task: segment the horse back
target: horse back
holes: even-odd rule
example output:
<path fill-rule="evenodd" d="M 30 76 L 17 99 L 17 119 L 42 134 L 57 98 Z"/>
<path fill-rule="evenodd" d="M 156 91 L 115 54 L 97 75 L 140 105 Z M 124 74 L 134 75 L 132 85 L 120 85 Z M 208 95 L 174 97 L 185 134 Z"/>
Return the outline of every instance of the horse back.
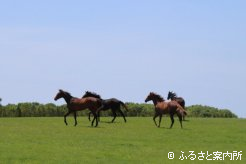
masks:
<path fill-rule="evenodd" d="M 107 99 L 103 100 L 103 104 L 105 107 L 106 108 L 112 108 L 120 106 L 120 103 L 121 101 L 115 98 L 109 98 L 111 99 Z"/>

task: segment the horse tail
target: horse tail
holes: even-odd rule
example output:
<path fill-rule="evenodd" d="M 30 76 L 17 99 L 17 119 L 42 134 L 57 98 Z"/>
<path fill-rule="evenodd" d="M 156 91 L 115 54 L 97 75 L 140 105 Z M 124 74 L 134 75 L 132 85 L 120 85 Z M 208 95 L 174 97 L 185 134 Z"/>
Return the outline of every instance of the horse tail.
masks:
<path fill-rule="evenodd" d="M 121 100 L 120 103 L 126 110 L 127 111 L 129 111 L 126 105 L 125 106 L 125 102 L 124 104 Z"/>
<path fill-rule="evenodd" d="M 181 104 L 182 108 L 183 108 L 183 112 L 184 116 L 188 114 L 187 113 L 185 107 L 185 101 L 184 98 Z"/>
<path fill-rule="evenodd" d="M 183 111 L 183 115 L 185 115 L 186 117 L 187 113 L 184 109 Z"/>
<path fill-rule="evenodd" d="M 181 106 L 185 109 L 185 100 L 183 98 L 183 102 Z"/>
<path fill-rule="evenodd" d="M 177 107 L 178 110 L 181 114 L 183 116 L 187 115 L 187 113 L 184 108 L 180 105 L 178 103 L 178 109 Z"/>

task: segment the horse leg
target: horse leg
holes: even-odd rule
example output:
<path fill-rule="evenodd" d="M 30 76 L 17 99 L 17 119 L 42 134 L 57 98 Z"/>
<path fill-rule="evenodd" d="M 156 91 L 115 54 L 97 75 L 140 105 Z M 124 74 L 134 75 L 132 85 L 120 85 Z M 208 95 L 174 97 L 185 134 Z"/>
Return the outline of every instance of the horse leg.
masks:
<path fill-rule="evenodd" d="M 90 117 L 92 112 L 89 112 L 88 118 L 90 122 L 91 121 Z"/>
<path fill-rule="evenodd" d="M 162 114 L 160 115 L 159 116 L 159 126 L 157 127 L 160 127 L 161 122 L 162 118 Z"/>
<path fill-rule="evenodd" d="M 182 129 L 182 119 L 184 118 L 184 114 L 182 112 L 179 112 L 177 113 L 180 123 Z"/>
<path fill-rule="evenodd" d="M 182 112 L 182 116 L 181 116 L 183 121 L 185 121 L 185 114 L 186 113 Z M 184 107 L 183 108 L 184 110 Z"/>
<path fill-rule="evenodd" d="M 93 126 L 95 119 L 94 112 L 93 115 L 94 116 L 92 122 L 91 121 L 91 126 Z"/>
<path fill-rule="evenodd" d="M 156 124 L 156 120 L 155 120 L 158 115 L 158 113 L 155 113 L 154 118 L 153 116 L 153 120 L 156 126 L 158 127 L 157 122 Z"/>
<path fill-rule="evenodd" d="M 179 116 L 179 120 L 180 122 L 181 128 L 183 128 L 182 125 L 182 116 Z"/>
<path fill-rule="evenodd" d="M 99 126 L 98 125 L 98 118 L 99 118 L 97 114 L 95 112 L 95 116 L 94 116 L 96 119 L 96 123 L 95 127 Z M 99 115 L 99 112 L 98 113 Z"/>
<path fill-rule="evenodd" d="M 96 120 L 96 124 L 95 127 L 99 126 L 98 125 L 98 121 L 96 113 L 93 113 L 94 118 L 93 119 L 91 125 L 92 127 L 93 125 L 95 120 Z"/>
<path fill-rule="evenodd" d="M 182 118 L 184 122 L 185 120 L 185 102 L 183 102 L 181 106 L 182 107 L 184 111 L 182 113 Z"/>
<path fill-rule="evenodd" d="M 116 118 L 116 116 L 117 116 L 115 111 L 112 109 L 113 117 L 114 117 L 111 122 L 113 123 Z"/>
<path fill-rule="evenodd" d="M 103 104 L 102 106 L 97 109 L 96 112 L 97 116 L 97 120 L 100 121 L 100 111 L 103 110 L 104 106 Z"/>
<path fill-rule="evenodd" d="M 68 125 L 66 119 L 66 118 L 71 112 L 72 111 L 68 111 L 64 116 L 64 121 L 66 125 Z"/>
<path fill-rule="evenodd" d="M 126 119 L 124 113 L 120 110 L 122 109 L 118 108 L 119 113 L 121 114 L 125 122 L 126 122 Z"/>
<path fill-rule="evenodd" d="M 99 123 L 100 121 L 100 110 L 97 115 L 97 119 Z"/>
<path fill-rule="evenodd" d="M 175 115 L 171 114 L 170 113 L 171 123 L 172 121 L 170 128 L 171 129 L 174 123 L 174 119 L 173 116 Z"/>
<path fill-rule="evenodd" d="M 74 118 L 75 122 L 74 126 L 78 125 L 77 124 L 77 114 L 75 110 L 74 114 Z"/>

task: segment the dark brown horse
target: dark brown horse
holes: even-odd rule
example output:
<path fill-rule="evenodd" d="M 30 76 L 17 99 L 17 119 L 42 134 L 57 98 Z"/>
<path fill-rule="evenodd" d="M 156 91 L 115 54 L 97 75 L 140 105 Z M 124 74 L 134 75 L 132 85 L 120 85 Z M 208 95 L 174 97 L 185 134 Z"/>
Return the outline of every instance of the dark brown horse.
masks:
<path fill-rule="evenodd" d="M 177 97 L 177 94 L 174 92 L 169 91 L 168 94 L 168 98 L 167 96 L 168 101 L 170 99 L 173 101 L 177 101 L 183 108 L 184 110 L 185 108 L 185 100 L 181 97 Z M 183 120 L 185 120 L 185 115 L 187 115 L 186 110 L 184 113 Z"/>
<path fill-rule="evenodd" d="M 160 125 L 163 113 L 164 114 L 169 114 L 172 122 L 171 123 L 170 128 L 172 128 L 174 121 L 174 114 L 178 114 L 176 115 L 178 116 L 180 123 L 182 129 L 182 117 L 184 114 L 184 110 L 181 105 L 180 105 L 175 101 L 165 102 L 164 98 L 163 98 L 159 95 L 152 92 L 150 92 L 150 93 L 145 100 L 145 102 L 147 102 L 152 100 L 154 104 L 155 108 L 155 114 L 153 118 L 154 122 L 157 127 L 160 127 Z M 158 126 L 155 120 L 159 115 L 159 124 Z"/>
<path fill-rule="evenodd" d="M 98 110 L 98 119 L 100 116 L 100 111 L 105 111 L 111 109 L 112 113 L 113 113 L 113 117 L 114 117 L 111 122 L 113 123 L 117 115 L 116 112 L 119 112 L 122 116 L 125 122 L 126 122 L 126 119 L 124 114 L 121 110 L 121 104 L 126 110 L 127 111 L 128 111 L 127 106 L 121 101 L 115 98 L 106 99 L 102 99 L 101 96 L 95 93 L 87 91 L 83 96 L 82 98 L 91 97 L 97 98 L 101 100 L 102 104 L 102 105 Z M 90 121 L 90 116 L 91 112 L 89 114 L 89 119 Z"/>
<path fill-rule="evenodd" d="M 92 97 L 84 98 L 76 98 L 71 96 L 70 93 L 66 92 L 62 90 L 59 90 L 59 91 L 55 97 L 54 100 L 57 100 L 63 97 L 67 104 L 68 111 L 64 116 L 64 121 L 67 126 L 67 124 L 66 117 L 71 113 L 75 114 L 74 115 L 75 122 L 74 126 L 78 125 L 77 124 L 77 111 L 88 109 L 91 111 L 94 117 L 92 122 L 91 125 L 92 127 L 96 119 L 96 123 L 95 128 L 98 124 L 97 114 L 97 110 L 101 105 L 101 101 L 97 99 Z"/>

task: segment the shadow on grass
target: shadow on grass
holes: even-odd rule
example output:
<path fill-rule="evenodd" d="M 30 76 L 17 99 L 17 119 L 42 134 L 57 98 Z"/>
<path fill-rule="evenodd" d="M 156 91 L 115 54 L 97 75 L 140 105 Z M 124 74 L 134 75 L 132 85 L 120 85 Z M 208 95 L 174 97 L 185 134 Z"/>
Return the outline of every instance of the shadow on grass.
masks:
<path fill-rule="evenodd" d="M 172 130 L 175 129 L 176 130 L 178 128 L 173 128 L 165 127 L 160 127 L 160 129 Z M 191 129 L 184 127 L 183 128 L 179 128 L 181 130 L 191 130 Z"/>
<path fill-rule="evenodd" d="M 93 128 L 97 129 L 97 128 L 101 129 L 102 128 L 106 128 L 104 127 L 103 127 L 99 125 L 97 127 L 93 126 L 83 126 L 89 128 Z"/>
<path fill-rule="evenodd" d="M 104 123 L 113 124 L 117 124 L 122 122 L 117 122 L 113 121 L 115 122 L 109 121 L 100 121 L 100 123 Z"/>

